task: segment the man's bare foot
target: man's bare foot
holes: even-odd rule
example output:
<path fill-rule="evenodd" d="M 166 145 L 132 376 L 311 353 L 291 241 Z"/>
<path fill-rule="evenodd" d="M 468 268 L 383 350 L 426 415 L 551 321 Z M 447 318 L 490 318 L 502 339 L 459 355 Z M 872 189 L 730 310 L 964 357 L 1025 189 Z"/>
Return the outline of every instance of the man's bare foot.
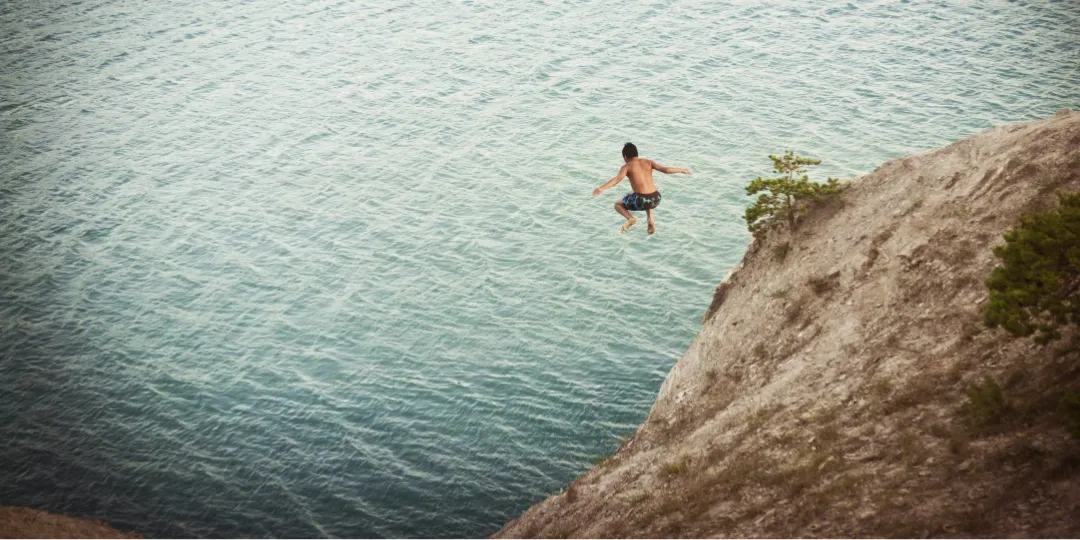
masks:
<path fill-rule="evenodd" d="M 630 229 L 636 222 L 636 218 L 630 217 L 622 226 L 620 232 L 624 233 Z"/>
<path fill-rule="evenodd" d="M 647 230 L 649 235 L 651 235 L 655 233 L 655 223 L 649 220 Z"/>

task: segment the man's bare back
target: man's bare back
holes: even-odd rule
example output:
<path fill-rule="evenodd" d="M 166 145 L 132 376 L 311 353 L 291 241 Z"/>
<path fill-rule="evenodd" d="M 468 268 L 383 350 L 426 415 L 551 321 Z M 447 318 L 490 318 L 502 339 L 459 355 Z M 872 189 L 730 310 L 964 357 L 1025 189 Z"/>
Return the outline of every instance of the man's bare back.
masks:
<path fill-rule="evenodd" d="M 603 185 L 593 191 L 593 197 L 597 196 L 603 191 L 615 185 L 624 178 L 629 177 L 632 191 L 615 204 L 615 210 L 628 220 L 623 225 L 620 231 L 625 232 L 637 221 L 628 211 L 645 211 L 648 218 L 648 234 L 652 235 L 655 231 L 655 225 L 652 214 L 652 209 L 659 205 L 661 198 L 653 180 L 652 171 L 656 170 L 666 174 L 672 174 L 681 173 L 690 175 L 691 171 L 684 168 L 677 168 L 665 167 L 651 160 L 637 157 L 637 148 L 631 143 L 626 143 L 623 149 L 624 166 L 620 168 L 619 173 Z"/>
<path fill-rule="evenodd" d="M 652 171 L 655 164 L 652 160 L 641 158 L 633 158 L 624 165 L 624 173 L 629 179 L 633 192 L 640 194 L 649 194 L 657 191 L 656 187 L 653 181 Z"/>

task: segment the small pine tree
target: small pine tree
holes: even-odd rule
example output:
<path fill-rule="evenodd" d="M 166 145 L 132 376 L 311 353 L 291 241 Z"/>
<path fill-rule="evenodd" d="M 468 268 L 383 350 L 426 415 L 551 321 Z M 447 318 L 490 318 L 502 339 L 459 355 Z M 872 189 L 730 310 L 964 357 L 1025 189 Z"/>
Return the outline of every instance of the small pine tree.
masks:
<path fill-rule="evenodd" d="M 842 187 L 837 179 L 829 178 L 825 184 L 810 181 L 805 167 L 821 164 L 820 160 L 797 156 L 792 151 L 788 151 L 782 156 L 768 155 L 769 159 L 773 161 L 773 170 L 780 175 L 773 178 L 755 178 L 745 189 L 749 196 L 759 195 L 754 204 L 747 208 L 744 217 L 750 232 L 757 234 L 767 225 L 778 219 L 786 220 L 788 227 L 794 229 L 797 217 L 805 210 L 807 201 L 838 193 Z"/>
<path fill-rule="evenodd" d="M 994 249 L 994 254 L 1003 263 L 994 269 L 985 282 L 990 289 L 989 302 L 984 314 L 984 322 L 991 327 L 1001 326 L 1016 336 L 1033 336 L 1037 343 L 1044 344 L 1061 336 L 1059 328 L 1063 325 L 1080 323 L 1080 192 L 1060 197 L 1061 204 L 1058 209 L 1022 217 L 1018 226 L 1004 236 L 1006 243 Z"/>

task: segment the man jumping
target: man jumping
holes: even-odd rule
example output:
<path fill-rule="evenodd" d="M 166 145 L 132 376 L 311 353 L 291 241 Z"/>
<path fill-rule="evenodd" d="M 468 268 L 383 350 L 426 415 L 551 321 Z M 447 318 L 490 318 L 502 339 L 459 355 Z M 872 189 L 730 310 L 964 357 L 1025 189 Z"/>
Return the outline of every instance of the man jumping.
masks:
<path fill-rule="evenodd" d="M 632 191 L 614 204 L 615 210 L 627 220 L 621 227 L 621 232 L 625 232 L 637 222 L 636 218 L 631 215 L 629 211 L 645 211 L 647 215 L 648 234 L 652 235 L 655 231 L 655 225 L 652 214 L 652 209 L 659 205 L 661 197 L 653 181 L 652 173 L 654 169 L 665 174 L 692 174 L 689 169 L 665 167 L 650 160 L 638 157 L 638 151 L 635 145 L 628 142 L 623 146 L 622 153 L 625 165 L 621 167 L 617 175 L 601 186 L 593 191 L 593 197 L 597 196 L 603 191 L 617 184 L 625 177 L 629 176 Z"/>

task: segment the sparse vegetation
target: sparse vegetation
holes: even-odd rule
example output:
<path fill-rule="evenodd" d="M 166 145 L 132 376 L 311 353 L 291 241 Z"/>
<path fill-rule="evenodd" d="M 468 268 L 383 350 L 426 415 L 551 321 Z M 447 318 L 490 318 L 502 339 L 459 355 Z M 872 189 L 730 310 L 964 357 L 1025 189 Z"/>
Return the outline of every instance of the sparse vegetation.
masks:
<path fill-rule="evenodd" d="M 987 376 L 982 384 L 974 384 L 968 387 L 966 394 L 968 400 L 967 408 L 975 427 L 984 427 L 999 423 L 1009 407 L 1003 396 L 1000 387 L 991 376 Z"/>
<path fill-rule="evenodd" d="M 773 248 L 774 259 L 779 263 L 783 263 L 790 250 L 790 242 L 783 242 Z"/>
<path fill-rule="evenodd" d="M 901 343 L 899 335 L 900 334 L 894 333 L 887 338 L 885 343 L 888 348 L 893 349 L 897 349 L 900 347 Z"/>
<path fill-rule="evenodd" d="M 887 416 L 924 404 L 933 399 L 934 395 L 937 390 L 937 384 L 933 376 L 924 374 L 911 377 L 906 383 L 896 387 L 892 381 L 879 381 L 887 387 L 880 402 L 880 414 Z"/>
<path fill-rule="evenodd" d="M 809 279 L 807 283 L 815 294 L 819 296 L 823 295 L 831 290 L 836 286 L 836 282 L 828 277 L 818 277 Z"/>
<path fill-rule="evenodd" d="M 948 440 L 948 449 L 951 454 L 957 455 L 961 455 L 965 453 L 967 449 L 969 441 L 968 435 L 961 430 L 957 430 L 952 433 Z"/>
<path fill-rule="evenodd" d="M 710 369 L 705 372 L 704 376 L 705 380 L 706 388 L 710 388 L 716 384 L 718 377 L 718 375 L 715 369 Z"/>
<path fill-rule="evenodd" d="M 789 293 L 789 289 L 785 288 L 783 289 L 779 289 L 769 293 L 768 296 L 773 299 L 785 299 Z"/>
<path fill-rule="evenodd" d="M 756 177 L 746 188 L 747 194 L 751 196 L 758 195 L 757 199 L 746 211 L 744 217 L 750 232 L 757 234 L 778 221 L 785 222 L 793 231 L 797 219 L 805 212 L 809 202 L 839 193 L 842 187 L 837 178 L 828 178 L 825 184 L 810 181 L 805 167 L 819 165 L 822 161 L 795 155 L 791 150 L 780 156 L 768 155 L 778 176 L 771 178 Z"/>
<path fill-rule="evenodd" d="M 806 303 L 805 297 L 801 297 L 790 303 L 785 312 L 785 319 L 788 324 L 792 324 L 799 320 Z"/>
<path fill-rule="evenodd" d="M 552 540 L 568 540 L 573 533 L 574 532 L 569 530 L 563 529 L 559 529 L 555 531 L 549 536 L 545 538 Z"/>
<path fill-rule="evenodd" d="M 763 360 L 768 356 L 768 352 L 764 344 L 764 343 L 759 342 L 754 348 L 753 352 L 755 357 L 759 360 Z"/>
<path fill-rule="evenodd" d="M 673 462 L 662 465 L 660 470 L 661 476 L 669 478 L 683 474 L 689 470 L 689 463 L 687 459 L 683 458 Z"/>
<path fill-rule="evenodd" d="M 1061 336 L 1061 327 L 1069 324 L 1080 325 L 1080 192 L 1060 197 L 1060 205 L 1058 209 L 1022 217 L 1018 226 L 1004 236 L 1006 243 L 994 249 L 995 256 L 1003 263 L 994 269 L 985 284 L 990 288 L 989 302 L 984 314 L 984 322 L 991 327 L 1001 326 L 1014 335 L 1023 337 L 1032 336 L 1037 343 L 1044 344 Z"/>
<path fill-rule="evenodd" d="M 970 342 L 974 340 L 976 336 L 983 331 L 983 327 L 976 322 L 966 321 L 961 325 L 962 333 L 962 339 L 966 342 Z"/>

